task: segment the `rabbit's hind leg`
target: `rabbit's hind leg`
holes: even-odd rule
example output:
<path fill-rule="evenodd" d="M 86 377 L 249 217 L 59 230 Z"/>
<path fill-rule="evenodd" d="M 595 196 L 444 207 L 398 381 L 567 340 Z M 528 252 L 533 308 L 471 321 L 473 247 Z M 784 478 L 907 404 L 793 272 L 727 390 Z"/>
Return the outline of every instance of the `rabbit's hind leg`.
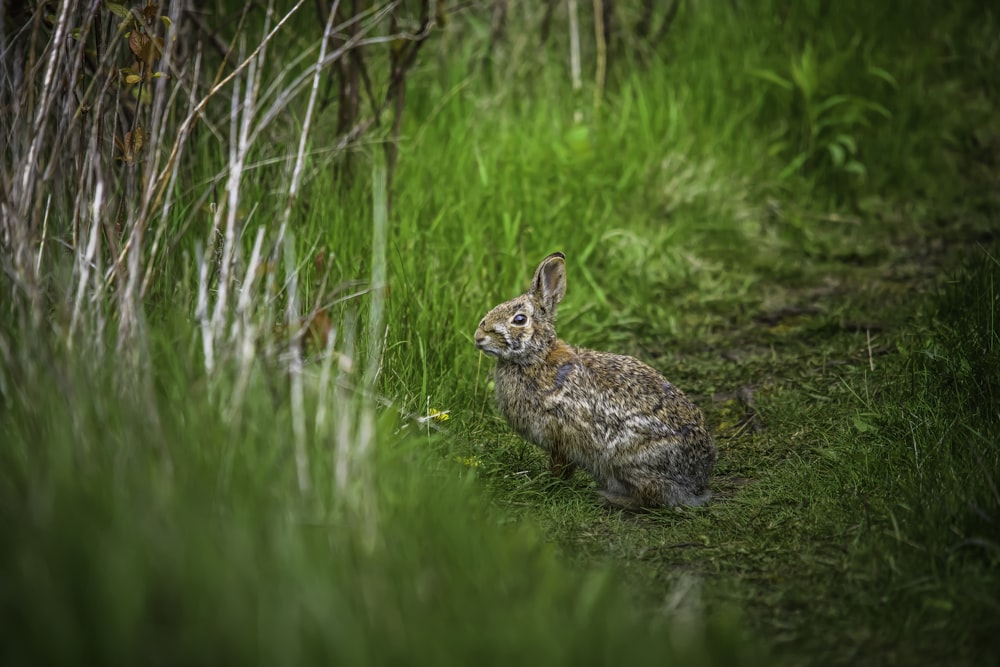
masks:
<path fill-rule="evenodd" d="M 550 461 L 549 468 L 552 475 L 560 479 L 567 480 L 571 478 L 576 468 L 576 464 L 565 457 L 558 448 L 553 448 L 550 453 Z"/>
<path fill-rule="evenodd" d="M 605 488 L 596 490 L 606 506 L 613 509 L 636 511 L 644 508 L 642 504 L 636 497 L 624 493 L 612 491 Z"/>
<path fill-rule="evenodd" d="M 623 484 L 619 479 L 611 478 L 599 482 L 599 487 L 597 492 L 607 506 L 613 508 L 635 511 L 649 506 L 642 502 L 641 498 L 629 484 Z"/>
<path fill-rule="evenodd" d="M 690 484 L 686 485 L 659 470 L 647 468 L 630 469 L 619 482 L 618 495 L 630 498 L 631 506 L 644 508 L 667 507 L 675 507 L 683 505 L 699 505 L 707 502 L 712 494 L 704 488 L 695 493 Z"/>

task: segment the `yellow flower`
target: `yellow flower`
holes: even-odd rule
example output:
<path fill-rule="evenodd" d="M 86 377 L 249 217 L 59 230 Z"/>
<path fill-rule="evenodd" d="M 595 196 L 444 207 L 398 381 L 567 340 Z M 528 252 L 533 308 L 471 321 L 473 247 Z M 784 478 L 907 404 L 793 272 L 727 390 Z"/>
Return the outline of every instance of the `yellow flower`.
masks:
<path fill-rule="evenodd" d="M 468 467 L 479 467 L 481 463 L 480 459 L 476 456 L 470 456 L 466 457 L 458 456 L 454 459 L 457 461 Z"/>
<path fill-rule="evenodd" d="M 432 420 L 436 422 L 442 422 L 450 420 L 449 410 L 440 411 L 434 408 L 430 408 L 427 416 L 418 418 L 418 423 L 425 423 Z"/>

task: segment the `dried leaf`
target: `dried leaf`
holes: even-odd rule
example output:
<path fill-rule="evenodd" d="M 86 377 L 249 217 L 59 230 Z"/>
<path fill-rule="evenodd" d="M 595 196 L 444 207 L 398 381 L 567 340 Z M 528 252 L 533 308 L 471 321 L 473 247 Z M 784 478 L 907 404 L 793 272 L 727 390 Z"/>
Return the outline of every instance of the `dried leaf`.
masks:
<path fill-rule="evenodd" d="M 144 131 L 141 126 L 137 126 L 132 132 L 132 150 L 136 155 L 143 148 L 145 136 Z"/>
<path fill-rule="evenodd" d="M 128 45 L 130 50 L 137 58 L 141 59 L 143 58 L 143 54 L 148 45 L 149 39 L 146 35 L 137 30 L 134 30 L 129 33 L 128 40 Z"/>
<path fill-rule="evenodd" d="M 120 159 L 127 164 L 133 164 L 137 155 L 141 150 L 144 144 L 144 132 L 141 126 L 137 126 L 134 130 L 126 132 L 122 140 L 115 138 L 115 142 L 122 154 Z"/>
<path fill-rule="evenodd" d="M 141 10 L 141 14 L 147 23 L 151 23 L 158 13 L 159 9 L 158 5 L 152 2 L 148 2 L 145 7 Z"/>

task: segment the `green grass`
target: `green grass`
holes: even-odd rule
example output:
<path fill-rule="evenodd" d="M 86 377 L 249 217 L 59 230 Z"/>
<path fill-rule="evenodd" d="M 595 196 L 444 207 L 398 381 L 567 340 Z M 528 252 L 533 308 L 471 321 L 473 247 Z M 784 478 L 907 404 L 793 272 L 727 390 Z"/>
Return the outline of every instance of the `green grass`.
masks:
<path fill-rule="evenodd" d="M 184 400 L 170 400 L 153 388 L 120 387 L 114 373 L 67 359 L 48 374 L 34 368 L 34 383 L 18 392 L 3 423 L 4 618 L 4 662 L 196 663 L 214 661 L 395 663 L 414 660 L 436 664 L 503 663 L 527 655 L 555 665 L 624 658 L 646 664 L 677 660 L 713 665 L 753 661 L 728 618 L 707 622 L 694 602 L 666 611 L 638 609 L 606 571 L 575 572 L 546 544 L 533 524 L 513 525 L 481 498 L 474 478 L 449 457 L 440 437 L 390 435 L 402 425 L 389 413 L 377 417 L 378 447 L 370 460 L 356 461 L 348 482 L 354 494 L 335 488 L 329 457 L 344 420 L 370 418 L 372 407 L 354 403 L 337 408 L 337 421 L 310 434 L 314 488 L 304 496 L 296 491 L 294 463 L 286 445 L 292 417 L 287 405 L 271 401 L 265 388 L 253 386 L 244 409 L 225 424 L 218 417 L 227 412 L 225 375 L 206 386 L 195 363 L 185 367 L 185 355 L 172 355 L 174 376 L 150 378 L 171 388 L 181 383 L 189 389 Z M 267 421 L 251 417 L 266 411 Z"/>
<path fill-rule="evenodd" d="M 373 250 L 382 202 L 373 186 L 385 123 L 352 152 L 354 184 L 335 183 L 332 169 L 347 158 L 326 153 L 336 110 L 315 117 L 287 245 L 276 245 L 306 105 L 297 99 L 250 149 L 245 172 L 229 165 L 230 100 L 213 101 L 184 151 L 170 210 L 150 223 L 165 242 L 140 254 L 153 277 L 132 330 L 119 336 L 130 302 L 102 244 L 99 271 L 85 282 L 71 223 L 76 181 L 56 169 L 45 253 L 38 256 L 44 207 L 2 251 L 0 314 L 0 598 L 3 664 L 87 662 L 477 663 L 800 664 L 986 664 L 996 659 L 1000 509 L 997 452 L 1000 269 L 992 246 L 999 220 L 990 149 L 997 147 L 995 17 L 972 3 L 911 9 L 900 4 L 685 5 L 666 41 L 654 54 L 622 40 L 598 108 L 593 105 L 591 46 L 584 39 L 584 89 L 569 87 L 564 29 L 536 49 L 531 11 L 513 21 L 508 50 L 487 54 L 488 21 L 472 12 L 453 17 L 425 47 L 409 85 L 384 256 Z M 714 501 L 705 507 L 620 515 L 601 507 L 584 473 L 565 483 L 549 477 L 541 453 L 512 434 L 491 408 L 489 359 L 480 358 L 470 338 L 487 309 L 523 290 L 537 261 L 557 249 L 567 253 L 569 287 L 558 328 L 571 343 L 637 355 L 661 370 L 703 407 L 720 449 Z M 142 174 L 88 156 L 91 173 L 106 174 L 107 220 L 123 201 L 138 203 Z M 298 312 L 321 308 L 336 331 L 329 349 L 308 343 L 300 372 L 289 339 L 298 326 Z M 288 63 L 274 55 L 316 46 L 316 22 L 302 18 L 281 35 L 263 69 L 266 82 Z M 236 243 L 224 244 L 228 177 L 238 176 Z M 215 334 L 207 321 L 225 286 L 253 297 L 244 310 L 231 295 Z M 384 305 L 386 329 L 368 329 L 371 304 Z M 259 264 L 250 259 L 259 226 L 265 241 Z M 448 421 L 417 421 L 429 409 L 448 411 Z M 184 70 L 163 85 L 190 84 L 199 78 Z M 367 289 L 385 262 L 387 287 Z M 70 335 L 78 293 L 87 305 Z M 41 267 L 37 292 L 25 256 Z M 223 281 L 223 258 L 232 251 L 232 276 Z M 208 310 L 198 307 L 201 268 Z M 3 168 L 22 156 L 11 142 Z M 368 62 L 378 88 L 381 60 Z"/>

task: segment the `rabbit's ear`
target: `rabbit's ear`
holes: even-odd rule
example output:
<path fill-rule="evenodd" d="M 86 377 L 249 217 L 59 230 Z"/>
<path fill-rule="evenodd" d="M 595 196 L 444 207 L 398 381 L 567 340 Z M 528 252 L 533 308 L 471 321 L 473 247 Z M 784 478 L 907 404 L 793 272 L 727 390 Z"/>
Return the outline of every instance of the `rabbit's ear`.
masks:
<path fill-rule="evenodd" d="M 555 306 L 564 298 L 566 290 L 565 265 L 565 255 L 559 251 L 545 258 L 537 268 L 532 283 L 532 294 L 546 310 L 554 310 Z"/>

